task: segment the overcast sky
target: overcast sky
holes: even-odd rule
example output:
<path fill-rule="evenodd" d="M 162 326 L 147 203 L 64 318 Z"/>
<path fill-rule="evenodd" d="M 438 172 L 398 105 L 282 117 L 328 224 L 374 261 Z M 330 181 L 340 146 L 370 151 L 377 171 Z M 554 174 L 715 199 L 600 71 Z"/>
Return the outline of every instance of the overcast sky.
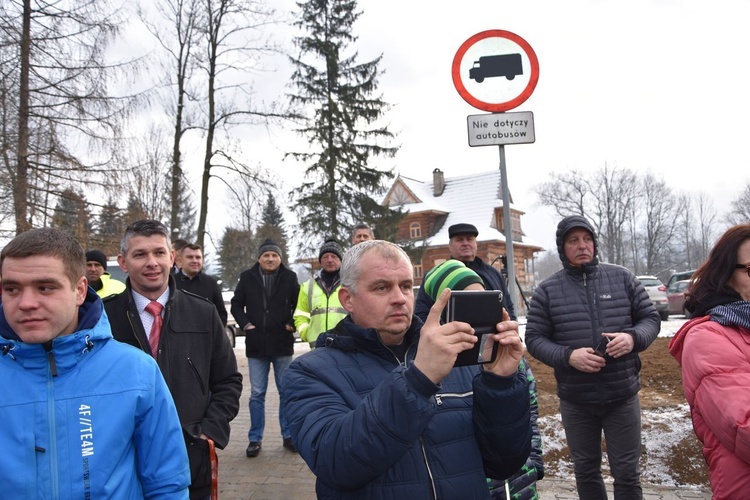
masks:
<path fill-rule="evenodd" d="M 607 164 L 660 175 L 677 191 L 707 192 L 714 201 L 716 210 L 722 215 L 748 179 L 746 148 L 750 134 L 749 29 L 750 1 L 726 0 L 711 2 L 693 0 L 569 1 L 475 0 L 460 3 L 393 0 L 359 0 L 362 15 L 354 28 L 361 63 L 383 54 L 380 90 L 393 107 L 386 116 L 392 130 L 398 134 L 399 153 L 394 159 L 380 160 L 380 165 L 419 180 L 430 180 L 433 168 L 440 168 L 449 177 L 498 168 L 498 146 L 468 147 L 466 116 L 485 113 L 464 102 L 451 80 L 451 63 L 460 45 L 473 34 L 494 28 L 516 33 L 529 43 L 539 59 L 540 77 L 532 96 L 514 111 L 534 112 L 536 143 L 505 146 L 509 185 L 515 204 L 528 212 L 521 221 L 528 236 L 546 247 L 553 246 L 557 216 L 536 206 L 531 188 L 548 179 L 549 172 L 571 170 L 594 171 Z M 282 162 L 283 151 L 289 148 L 290 135 L 277 131 L 255 133 L 252 146 L 264 162 L 291 182 L 302 171 L 290 161 Z M 291 70 L 280 63 L 276 71 L 260 81 L 259 90 L 281 93 Z M 277 0 L 273 6 L 280 10 L 295 8 L 291 0 Z"/>

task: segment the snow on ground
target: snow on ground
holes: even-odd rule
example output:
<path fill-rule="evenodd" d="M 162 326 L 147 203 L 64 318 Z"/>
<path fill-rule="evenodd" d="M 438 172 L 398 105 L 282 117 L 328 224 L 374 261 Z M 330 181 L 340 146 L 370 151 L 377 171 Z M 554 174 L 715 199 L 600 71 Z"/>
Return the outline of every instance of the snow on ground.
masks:
<path fill-rule="evenodd" d="M 672 337 L 677 331 L 687 320 L 683 315 L 673 315 L 666 321 L 661 321 L 661 329 L 658 337 Z M 526 323 L 526 316 L 522 316 L 518 318 L 519 328 L 519 333 L 522 339 L 524 338 Z"/>
<path fill-rule="evenodd" d="M 675 407 L 671 407 L 642 411 L 642 430 L 643 456 L 646 462 L 642 464 L 642 479 L 644 483 L 668 486 L 679 486 L 670 472 L 670 460 L 675 445 L 683 440 L 685 436 L 693 432 L 689 407 L 686 403 Z M 567 447 L 564 431 L 559 414 L 540 418 L 538 422 L 543 439 L 543 448 L 545 453 L 558 457 L 554 471 L 549 471 L 556 477 L 574 480 L 572 461 L 567 454 L 555 453 Z M 672 337 L 687 320 L 680 314 L 662 322 L 659 337 Z M 606 453 L 604 454 L 602 467 L 605 472 L 605 480 L 611 481 Z M 522 316 L 519 320 L 519 334 L 524 338 L 526 318 Z"/>

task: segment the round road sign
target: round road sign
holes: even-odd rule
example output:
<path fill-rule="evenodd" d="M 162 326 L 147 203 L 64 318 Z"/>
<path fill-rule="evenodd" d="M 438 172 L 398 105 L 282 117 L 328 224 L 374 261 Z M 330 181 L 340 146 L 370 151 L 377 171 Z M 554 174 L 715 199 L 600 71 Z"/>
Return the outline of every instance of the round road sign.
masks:
<path fill-rule="evenodd" d="M 473 35 L 462 44 L 454 57 L 452 65 L 452 76 L 455 87 L 465 101 L 476 108 L 490 112 L 503 112 L 515 108 L 527 100 L 536 86 L 539 76 L 539 65 L 537 57 L 530 45 L 520 36 L 504 30 L 488 30 Z"/>

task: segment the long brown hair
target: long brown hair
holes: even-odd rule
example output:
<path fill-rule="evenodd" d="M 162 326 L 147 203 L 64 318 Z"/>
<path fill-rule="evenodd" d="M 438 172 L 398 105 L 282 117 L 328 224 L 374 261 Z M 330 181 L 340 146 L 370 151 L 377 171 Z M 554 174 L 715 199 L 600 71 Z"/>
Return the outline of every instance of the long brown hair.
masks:
<path fill-rule="evenodd" d="M 686 294 L 686 308 L 693 312 L 698 304 L 706 302 L 712 297 L 718 295 L 731 295 L 737 293 L 729 285 L 729 281 L 736 269 L 738 249 L 744 241 L 750 239 L 750 222 L 730 227 L 714 245 L 707 259 L 692 276 L 691 283 L 689 290 Z"/>

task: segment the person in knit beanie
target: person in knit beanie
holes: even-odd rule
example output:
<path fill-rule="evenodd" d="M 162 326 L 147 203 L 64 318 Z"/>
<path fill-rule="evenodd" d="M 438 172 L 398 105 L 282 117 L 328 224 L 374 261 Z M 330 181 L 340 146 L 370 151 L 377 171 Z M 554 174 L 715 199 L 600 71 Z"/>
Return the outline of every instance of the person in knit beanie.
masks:
<path fill-rule="evenodd" d="M 110 273 L 107 272 L 107 257 L 101 250 L 90 250 L 85 253 L 86 263 L 86 276 L 89 286 L 94 289 L 101 298 L 122 293 L 126 287 L 124 283 L 111 277 Z"/>
<path fill-rule="evenodd" d="M 282 252 L 280 246 L 276 243 L 270 239 L 266 239 L 259 247 L 258 254 L 258 259 L 260 259 L 263 254 L 267 252 L 275 252 L 280 257 L 282 257 Z"/>
<path fill-rule="evenodd" d="M 517 498 L 527 500 L 538 499 L 536 482 L 544 477 L 543 457 L 541 436 L 538 425 L 538 397 L 536 380 L 528 362 L 524 356 L 518 368 L 529 382 L 529 395 L 532 431 L 531 452 L 525 464 L 509 478 L 505 480 L 492 478 L 487 478 L 491 499 L 506 499 L 506 493 L 508 498 Z M 455 259 L 451 259 L 436 266 L 426 274 L 423 282 L 425 292 L 434 302 L 446 287 L 453 291 L 466 290 L 484 290 L 485 286 L 480 276 L 462 262 Z"/>
<path fill-rule="evenodd" d="M 453 290 L 475 289 L 484 290 L 484 285 L 481 278 L 474 271 L 470 269 L 462 262 L 457 260 L 451 259 L 440 264 L 428 272 L 424 279 L 425 292 L 435 301 L 445 288 Z M 470 285 L 480 285 L 476 287 L 469 288 Z"/>
<path fill-rule="evenodd" d="M 346 316 L 347 312 L 341 305 L 338 295 L 338 291 L 340 287 L 340 271 L 343 255 L 342 248 L 336 240 L 328 239 L 321 245 L 318 255 L 319 262 L 321 266 L 320 272 L 301 285 L 296 309 L 294 313 L 294 324 L 302 340 L 308 342 L 311 348 L 315 347 L 318 336 L 322 333 L 331 329 Z"/>
<path fill-rule="evenodd" d="M 329 253 L 333 254 L 338 257 L 340 268 L 340 262 L 343 257 L 343 252 L 341 247 L 337 241 L 333 239 L 330 239 L 325 241 L 323 245 L 320 248 L 318 256 L 319 263 L 323 264 L 322 260 L 325 254 Z"/>

